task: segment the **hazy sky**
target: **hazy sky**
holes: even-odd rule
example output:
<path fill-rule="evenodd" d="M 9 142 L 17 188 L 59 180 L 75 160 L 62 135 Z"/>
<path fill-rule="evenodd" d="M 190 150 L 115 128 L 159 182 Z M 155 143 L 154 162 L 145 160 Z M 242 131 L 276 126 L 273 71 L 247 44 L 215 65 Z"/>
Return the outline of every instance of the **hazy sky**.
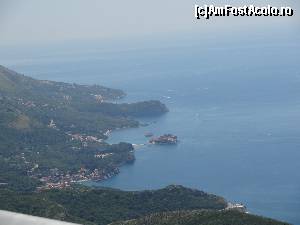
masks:
<path fill-rule="evenodd" d="M 250 1 L 246 0 L 236 0 L 232 1 L 228 0 L 203 1 L 191 0 L 153 0 L 149 1 L 143 0 L 109 1 L 105 0 L 0 0 L 0 45 L 33 43 L 42 42 L 71 40 L 111 38 L 140 37 L 152 35 L 156 36 L 180 33 L 191 33 L 220 32 L 218 31 L 237 29 L 242 26 L 261 27 L 266 27 L 275 26 L 282 27 L 289 26 L 295 29 L 299 29 L 300 21 L 297 9 L 300 9 L 299 4 L 299 0 L 254 0 Z M 194 4 L 214 3 L 217 5 L 222 4 L 243 5 L 247 3 L 260 5 L 263 3 L 278 6 L 292 6 L 296 11 L 294 18 L 248 18 L 244 19 L 240 18 L 214 18 L 209 21 L 196 21 L 193 16 Z"/>

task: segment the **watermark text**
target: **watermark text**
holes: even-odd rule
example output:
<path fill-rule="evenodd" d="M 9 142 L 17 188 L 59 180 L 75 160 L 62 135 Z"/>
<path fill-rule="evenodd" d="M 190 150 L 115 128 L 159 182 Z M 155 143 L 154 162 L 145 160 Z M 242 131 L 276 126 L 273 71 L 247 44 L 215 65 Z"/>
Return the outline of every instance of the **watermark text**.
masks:
<path fill-rule="evenodd" d="M 269 6 L 259 7 L 252 5 L 248 5 L 237 7 L 229 5 L 222 6 L 206 5 L 203 6 L 195 5 L 195 18 L 199 19 L 203 18 L 208 20 L 212 17 L 223 17 L 236 16 L 234 17 L 243 16 L 241 17 L 250 16 L 248 17 L 254 16 L 258 17 L 263 16 L 270 16 L 268 17 L 275 16 L 273 17 L 293 16 L 294 14 L 294 10 L 290 7 L 284 6 L 286 7 L 275 7 L 268 5 Z"/>

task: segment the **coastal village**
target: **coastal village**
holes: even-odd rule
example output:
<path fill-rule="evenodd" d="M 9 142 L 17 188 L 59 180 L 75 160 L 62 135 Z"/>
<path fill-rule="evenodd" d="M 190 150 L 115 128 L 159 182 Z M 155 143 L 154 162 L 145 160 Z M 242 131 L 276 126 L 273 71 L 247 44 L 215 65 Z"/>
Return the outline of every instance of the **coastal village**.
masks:
<path fill-rule="evenodd" d="M 60 171 L 56 168 L 50 170 L 50 175 L 41 177 L 37 177 L 34 172 L 38 167 L 37 163 L 31 169 L 27 171 L 28 175 L 39 179 L 44 184 L 37 189 L 40 191 L 50 189 L 62 189 L 70 186 L 75 183 L 79 182 L 88 181 L 102 181 L 110 178 L 116 175 L 120 172 L 118 167 L 115 167 L 109 171 L 99 169 L 89 170 L 85 168 L 80 168 L 76 173 L 66 172 Z M 156 138 L 151 138 L 149 141 L 150 144 L 165 145 L 172 144 L 177 144 L 178 140 L 177 136 L 169 134 L 165 134 Z M 69 135 L 72 140 L 80 141 L 82 143 L 83 147 L 87 146 L 89 142 L 96 142 L 101 143 L 103 140 L 93 136 L 88 136 L 80 134 L 74 134 L 68 133 L 68 137 Z M 114 153 L 110 152 L 99 152 L 93 156 L 98 159 L 104 159 L 113 156 Z M 107 135 L 112 131 L 109 130 L 104 133 Z M 51 125 L 55 122 L 51 121 Z M 56 126 L 52 126 L 53 129 Z M 149 133 L 147 136 L 150 137 Z"/>
<path fill-rule="evenodd" d="M 93 171 L 87 170 L 89 169 L 82 168 L 76 173 L 73 174 L 69 172 L 65 173 L 61 172 L 56 167 L 55 169 L 51 169 L 51 175 L 40 178 L 39 180 L 43 182 L 45 184 L 38 188 L 38 191 L 46 190 L 51 189 L 62 189 L 70 186 L 75 183 L 87 181 L 99 181 L 108 179 L 112 177 L 119 173 L 119 169 L 115 167 L 112 171 L 108 172 L 104 170 L 94 169 Z"/>
<path fill-rule="evenodd" d="M 42 176 L 41 174 L 37 173 L 39 166 L 38 164 L 33 164 L 31 168 L 26 173 L 30 176 L 38 179 L 44 184 L 38 188 L 38 191 L 46 190 L 51 189 L 62 189 L 70 186 L 75 183 L 79 182 L 88 181 L 100 181 L 108 179 L 114 176 L 120 172 L 118 167 L 112 167 L 109 171 L 106 169 L 98 169 L 90 170 L 82 167 L 76 172 L 65 171 L 61 171 L 56 168 L 50 169 L 50 173 L 46 176 Z M 74 149 L 79 149 L 88 147 L 92 143 L 103 143 L 104 140 L 94 136 L 77 133 L 74 134 L 69 131 L 65 135 L 69 136 L 71 141 L 76 141 L 80 143 L 82 147 L 71 147 Z M 161 136 L 155 137 L 153 133 L 146 133 L 144 137 L 150 138 L 149 144 L 158 145 L 173 145 L 178 143 L 178 136 L 170 134 L 165 134 Z M 98 152 L 93 156 L 97 159 L 102 160 L 113 156 L 115 154 L 112 152 Z M 47 127 L 57 130 L 60 130 L 56 125 L 55 121 L 51 119 Z M 103 132 L 104 136 L 109 136 L 112 130 L 108 130 Z M 21 157 L 24 161 L 28 165 L 32 163 L 26 161 L 24 154 Z"/>
<path fill-rule="evenodd" d="M 108 179 L 115 175 L 119 173 L 119 167 L 112 167 L 109 171 L 106 169 L 98 169 L 90 170 L 82 167 L 75 173 L 70 171 L 66 172 L 60 170 L 56 168 L 50 169 L 50 174 L 46 176 L 41 176 L 41 174 L 36 174 L 35 171 L 39 168 L 39 164 L 34 164 L 32 168 L 27 171 L 27 174 L 32 177 L 36 178 L 44 184 L 42 186 L 38 187 L 38 191 L 53 189 L 61 189 L 69 187 L 73 184 L 78 182 L 91 181 L 99 181 Z M 76 133 L 78 134 L 73 134 L 70 132 L 65 132 L 70 138 L 71 141 L 76 141 L 80 142 L 83 148 L 88 147 L 90 143 L 100 143 L 104 142 L 104 140 L 94 136 L 87 135 Z M 115 154 L 112 152 L 99 152 L 94 155 L 94 157 L 101 160 L 110 157 Z M 52 118 L 48 126 L 50 128 L 58 130 L 54 120 Z M 25 164 L 30 164 L 30 162 L 27 162 L 24 153 L 21 158 L 24 160 Z M 108 130 L 104 132 L 105 137 L 110 134 L 111 130 Z M 74 149 L 82 149 L 79 147 L 71 147 Z"/>
<path fill-rule="evenodd" d="M 39 168 L 39 164 L 34 164 L 32 168 L 27 171 L 27 174 L 31 177 L 36 178 L 44 184 L 38 188 L 38 191 L 50 189 L 62 189 L 70 186 L 74 183 L 86 181 L 99 181 L 108 179 L 115 175 L 119 173 L 119 167 L 113 167 L 110 169 L 97 169 L 91 170 L 81 167 L 77 172 L 73 172 L 67 171 L 68 172 L 61 171 L 56 168 L 50 169 L 50 173 L 46 176 L 43 176 L 39 173 L 34 172 Z M 115 153 L 97 153 L 94 157 L 99 159 L 103 159 L 111 156 Z M 24 156 L 21 157 L 25 160 L 25 163 L 29 164 Z"/>

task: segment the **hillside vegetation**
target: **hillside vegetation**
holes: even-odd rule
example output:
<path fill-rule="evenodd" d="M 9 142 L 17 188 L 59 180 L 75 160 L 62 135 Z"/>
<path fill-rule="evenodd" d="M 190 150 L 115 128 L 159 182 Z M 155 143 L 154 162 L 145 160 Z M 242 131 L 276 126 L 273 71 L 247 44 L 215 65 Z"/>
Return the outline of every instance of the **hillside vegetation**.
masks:
<path fill-rule="evenodd" d="M 193 211 L 183 211 L 167 212 L 154 214 L 138 219 L 120 222 L 116 222 L 109 225 L 287 225 L 287 223 L 277 221 L 266 218 L 248 214 L 232 210 L 219 211 L 207 210 L 195 210 Z"/>
<path fill-rule="evenodd" d="M 81 187 L 75 187 L 62 190 L 55 190 L 45 191 L 41 193 L 23 193 L 0 189 L 0 209 L 8 210 L 28 214 L 80 223 L 105 225 L 114 221 L 137 218 L 143 216 L 153 213 L 171 211 L 182 209 L 185 210 L 192 209 L 205 209 L 218 210 L 223 209 L 228 205 L 223 198 L 200 191 L 172 185 L 160 190 L 148 191 L 130 192 L 113 189 L 97 189 Z"/>

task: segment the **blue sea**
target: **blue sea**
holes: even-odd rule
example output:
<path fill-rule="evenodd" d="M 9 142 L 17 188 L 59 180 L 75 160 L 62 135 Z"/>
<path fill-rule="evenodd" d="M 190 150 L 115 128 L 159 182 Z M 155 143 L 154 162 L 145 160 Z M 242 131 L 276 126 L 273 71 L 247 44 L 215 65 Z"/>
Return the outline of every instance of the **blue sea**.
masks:
<path fill-rule="evenodd" d="M 142 100 L 157 99 L 166 104 L 170 112 L 158 118 L 139 118 L 149 126 L 113 132 L 109 139 L 110 144 L 123 141 L 139 144 L 148 143 L 144 135 L 148 131 L 158 135 L 169 133 L 177 135 L 180 142 L 175 146 L 143 146 L 136 150 L 136 162 L 132 165 L 122 166 L 120 174 L 107 181 L 93 184 L 128 190 L 156 189 L 171 184 L 179 184 L 223 196 L 230 201 L 244 203 L 251 213 L 278 219 L 300 225 L 300 48 L 299 38 L 268 40 L 262 37 L 255 40 L 247 39 L 238 42 L 230 41 L 221 44 L 192 42 L 188 44 L 161 46 L 138 47 L 112 51 L 94 48 L 81 49 L 78 53 L 69 52 L 41 56 L 37 53 L 30 58 L 15 58 L 11 55 L 10 60 L 4 61 L 2 56 L 1 63 L 20 72 L 37 78 L 88 84 L 99 84 L 125 90 L 128 96 L 122 101 L 132 102 Z"/>

